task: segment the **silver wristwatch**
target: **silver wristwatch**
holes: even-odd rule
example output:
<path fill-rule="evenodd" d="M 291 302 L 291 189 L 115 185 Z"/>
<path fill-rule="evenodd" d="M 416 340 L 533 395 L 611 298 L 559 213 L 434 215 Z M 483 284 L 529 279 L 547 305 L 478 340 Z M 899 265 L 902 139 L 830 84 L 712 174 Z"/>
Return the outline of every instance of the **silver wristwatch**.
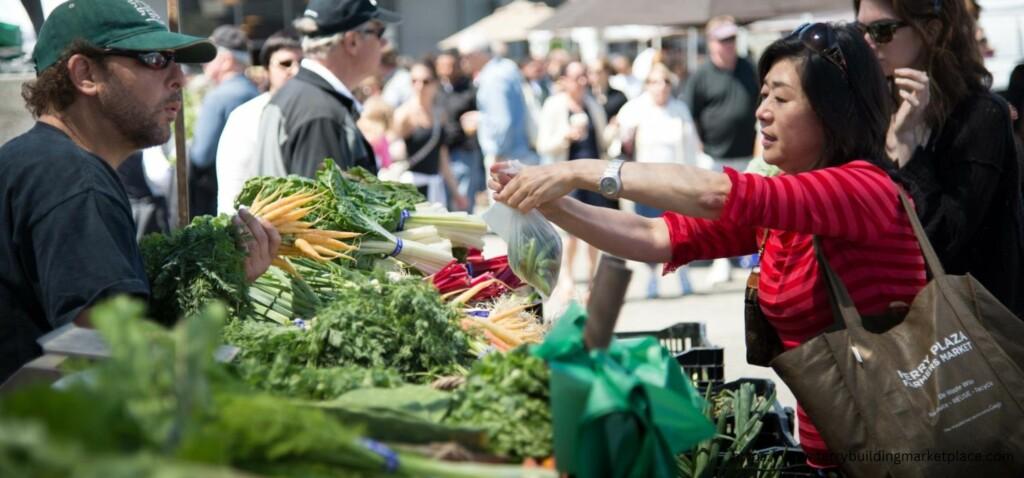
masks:
<path fill-rule="evenodd" d="M 599 182 L 599 192 L 608 199 L 617 199 L 622 191 L 621 170 L 624 160 L 620 159 L 615 159 L 610 162 Z"/>

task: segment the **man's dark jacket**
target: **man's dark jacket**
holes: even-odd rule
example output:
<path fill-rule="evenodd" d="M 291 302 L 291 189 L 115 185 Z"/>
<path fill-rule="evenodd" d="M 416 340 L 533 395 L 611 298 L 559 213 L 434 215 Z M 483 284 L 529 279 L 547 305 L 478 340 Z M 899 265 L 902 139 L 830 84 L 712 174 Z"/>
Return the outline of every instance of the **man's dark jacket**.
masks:
<path fill-rule="evenodd" d="M 258 137 L 260 142 L 258 174 L 278 176 L 294 174 L 313 178 L 325 158 L 331 158 L 344 170 L 358 165 L 376 174 L 377 167 L 373 150 L 356 126 L 359 114 L 353 101 L 335 90 L 324 78 L 307 69 L 301 67 L 296 76 L 287 82 L 272 98 L 262 113 Z"/>

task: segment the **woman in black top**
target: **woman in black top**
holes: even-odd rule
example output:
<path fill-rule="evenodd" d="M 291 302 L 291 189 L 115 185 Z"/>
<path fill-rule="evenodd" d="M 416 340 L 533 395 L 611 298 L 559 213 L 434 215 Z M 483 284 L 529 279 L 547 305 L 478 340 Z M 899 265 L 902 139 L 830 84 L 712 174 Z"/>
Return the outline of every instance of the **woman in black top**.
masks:
<path fill-rule="evenodd" d="M 962 0 L 855 0 L 857 21 L 891 81 L 895 106 L 887 140 L 887 152 L 900 168 L 901 175 L 912 184 L 917 211 L 947 272 L 960 275 L 970 273 L 1017 315 L 1024 317 L 1024 270 L 1021 263 L 1024 240 L 1019 166 L 1008 104 L 988 91 L 992 76 L 985 70 L 975 39 L 975 23 Z"/>
<path fill-rule="evenodd" d="M 459 193 L 458 184 L 450 167 L 448 149 L 445 142 L 445 116 L 444 107 L 437 99 L 438 86 L 435 71 L 429 63 L 420 62 L 411 66 L 410 73 L 413 89 L 413 94 L 408 101 L 396 110 L 394 124 L 395 134 L 404 141 L 409 171 L 413 173 L 413 181 L 429 201 L 447 205 L 445 187 L 451 192 L 451 207 L 456 210 L 464 210 L 467 206 L 467 199 Z"/>
<path fill-rule="evenodd" d="M 623 92 L 611 87 L 609 82 L 613 71 L 607 59 L 601 58 L 590 64 L 588 69 L 591 92 L 590 92 L 594 99 L 603 107 L 608 121 L 612 124 L 620 109 L 628 102 L 627 96 Z"/>

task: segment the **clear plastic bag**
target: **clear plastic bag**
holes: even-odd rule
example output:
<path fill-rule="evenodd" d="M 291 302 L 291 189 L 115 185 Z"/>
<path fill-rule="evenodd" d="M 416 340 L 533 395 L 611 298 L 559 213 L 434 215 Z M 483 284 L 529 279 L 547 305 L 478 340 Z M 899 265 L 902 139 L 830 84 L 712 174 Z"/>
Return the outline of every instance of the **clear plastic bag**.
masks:
<path fill-rule="evenodd" d="M 561 237 L 553 226 L 536 210 L 524 214 L 503 204 L 496 203 L 481 216 L 489 227 L 507 243 L 509 264 L 515 274 L 538 291 L 544 299 L 548 298 L 557 284 L 561 268 L 562 248 Z M 520 165 L 511 162 L 509 166 L 509 173 L 513 175 Z"/>

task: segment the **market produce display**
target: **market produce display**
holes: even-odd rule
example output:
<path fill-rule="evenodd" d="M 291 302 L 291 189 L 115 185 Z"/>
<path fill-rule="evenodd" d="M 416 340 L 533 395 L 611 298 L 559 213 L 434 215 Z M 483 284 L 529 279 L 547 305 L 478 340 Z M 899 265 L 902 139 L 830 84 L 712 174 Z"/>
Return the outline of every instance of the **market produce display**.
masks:
<path fill-rule="evenodd" d="M 587 351 L 581 338 L 585 315 L 577 306 L 553 325 L 540 317 L 540 301 L 556 285 L 562 244 L 551 226 L 535 216 L 516 217 L 502 237 L 510 238 L 509 255 L 485 258 L 481 250 L 488 227 L 480 218 L 427 204 L 413 186 L 380 181 L 361 168 L 341 173 L 329 160 L 315 179 L 257 177 L 248 182 L 236 202 L 278 229 L 283 242 L 272 268 L 249 285 L 245 278 L 243 236 L 227 216 L 201 217 L 171 235 L 146 237 L 141 247 L 154 294 L 147 314 L 138 302 L 120 298 L 94 309 L 93 319 L 114 352 L 109 360 L 74 367 L 82 372 L 56 389 L 30 389 L 0 400 L 0 476 L 184 476 L 193 477 L 294 476 L 555 476 L 554 467 L 577 476 L 707 476 L 744 466 L 778 466 L 778 456 L 751 457 L 747 452 L 768 398 L 753 399 L 747 389 L 706 402 L 694 394 L 673 360 L 655 340 L 616 342 L 606 351 Z M 211 352 L 220 343 L 239 348 L 230 363 L 214 363 Z M 624 453 L 591 461 L 585 453 L 617 442 Z M 175 328 L 170 331 L 142 319 L 144 314 Z M 54 453 L 36 452 L 42 442 Z"/>
<path fill-rule="evenodd" d="M 98 457 L 98 462 L 85 467 L 100 476 L 115 470 L 148 470 L 167 464 L 181 476 L 247 476 L 230 470 L 265 476 L 325 477 L 342 476 L 424 476 L 449 477 L 510 476 L 555 476 L 539 470 L 524 470 L 519 467 L 442 462 L 365 438 L 358 429 L 342 422 L 324 410 L 251 390 L 234 380 L 227 366 L 214 362 L 213 355 L 226 314 L 224 307 L 212 306 L 169 331 L 143 319 L 143 304 L 123 297 L 93 308 L 92 320 L 109 343 L 113 357 L 89 369 L 81 379 L 64 384 L 61 390 L 46 387 L 29 389 L 0 399 L 0 429 L 17 433 L 4 433 L 0 439 L 0 476 L 66 476 L 81 472 L 70 468 L 74 457 Z M 28 453 L 26 448 L 45 439 L 45 446 Z"/>

